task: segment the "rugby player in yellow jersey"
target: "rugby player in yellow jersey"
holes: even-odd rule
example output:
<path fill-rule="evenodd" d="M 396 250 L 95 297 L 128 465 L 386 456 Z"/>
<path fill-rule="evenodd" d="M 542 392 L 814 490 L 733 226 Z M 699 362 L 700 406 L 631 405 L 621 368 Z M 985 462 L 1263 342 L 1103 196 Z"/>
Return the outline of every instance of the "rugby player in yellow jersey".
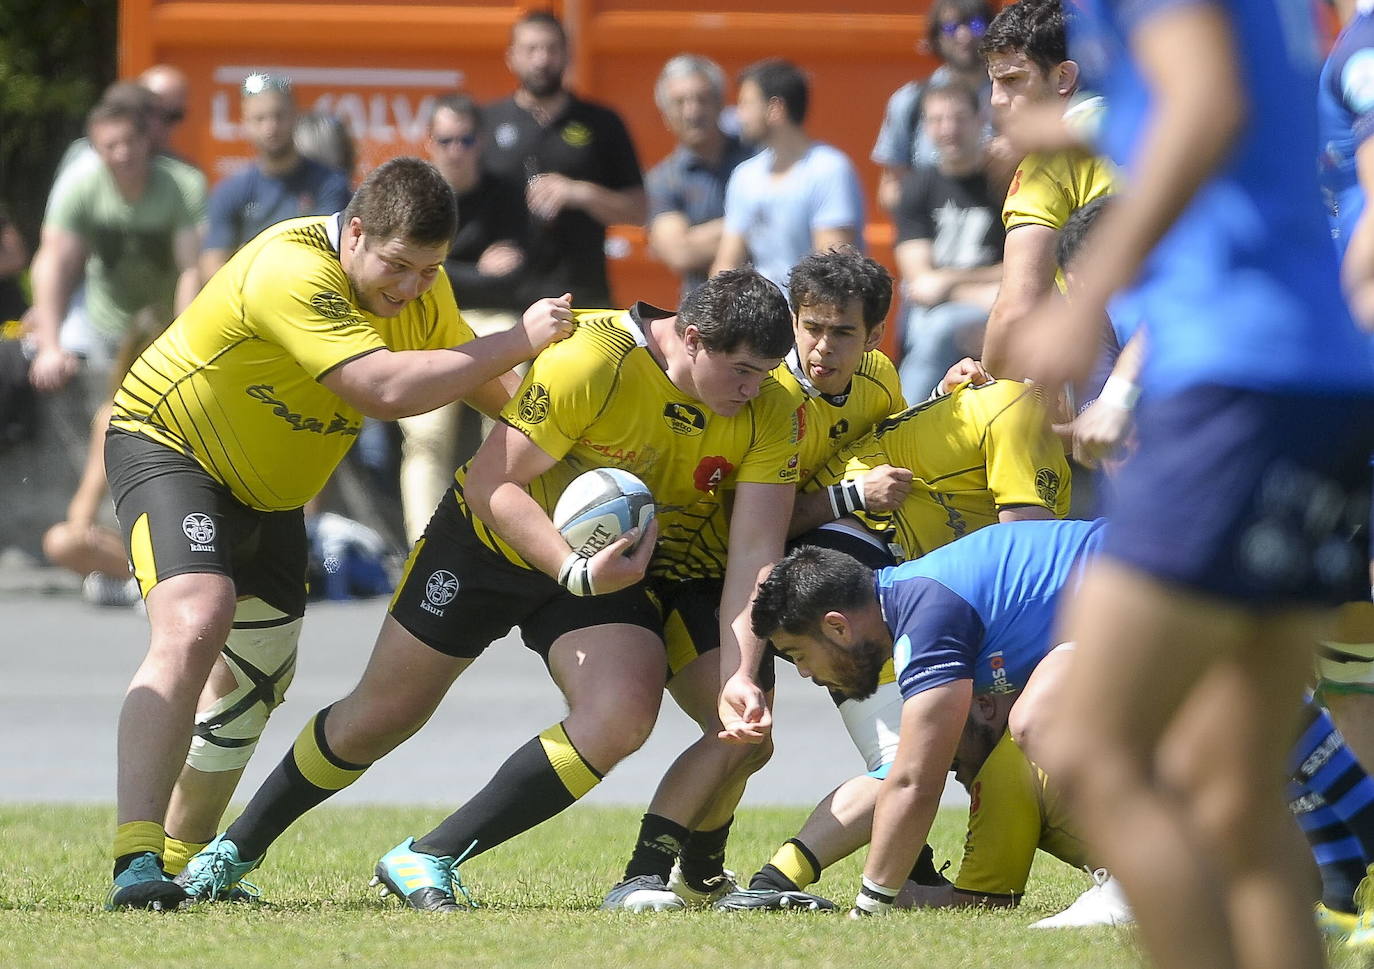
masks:
<path fill-rule="evenodd" d="M 1008 335 L 1053 288 L 1057 271 L 1055 239 L 1072 212 L 1093 199 L 1112 192 L 1114 172 L 1110 162 L 1077 149 L 1029 154 L 1019 163 L 1008 190 L 1002 214 L 1006 235 L 1001 286 L 986 327 L 981 362 L 999 377 L 1022 378 L 1005 352 Z M 980 44 L 992 84 L 991 104 L 1000 126 L 1005 127 L 1048 110 L 1089 117 L 1101 102 L 1079 97 L 1079 64 L 1069 59 L 1061 0 L 1023 0 L 1005 7 L 991 22 Z"/>
<path fill-rule="evenodd" d="M 437 171 L 420 160 L 401 158 L 373 170 L 343 214 L 287 221 L 257 236 L 214 276 L 182 315 L 136 360 L 115 397 L 106 448 L 107 476 L 135 574 L 146 600 L 152 642 L 124 701 L 118 736 L 118 823 L 108 907 L 172 908 L 187 897 L 161 867 L 166 846 L 181 853 L 212 833 L 273 707 L 278 704 L 291 677 L 305 599 L 306 541 L 301 507 L 318 492 L 354 440 L 365 414 L 385 419 L 424 411 L 461 397 L 494 413 L 516 385 L 509 368 L 572 330 L 568 300 L 543 300 L 527 311 L 522 328 L 476 341 L 459 314 L 441 267 L 457 223 L 453 194 Z"/>
<path fill-rule="evenodd" d="M 453 912 L 459 865 L 568 808 L 647 737 L 656 719 L 674 645 L 684 635 L 717 641 L 720 648 L 694 657 L 672 679 L 696 686 L 696 711 L 706 729 L 748 735 L 766 728 L 765 686 L 758 681 L 763 645 L 749 629 L 749 606 L 757 581 L 781 555 L 797 477 L 798 401 L 769 375 L 792 344 L 790 317 L 782 292 L 751 269 L 720 273 L 690 295 L 676 315 L 640 303 L 628 311 L 575 311 L 576 333 L 538 357 L 499 423 L 446 496 L 414 549 L 365 672 L 351 694 L 317 714 L 238 819 L 187 867 L 188 889 L 197 898 L 223 898 L 294 819 L 346 786 L 423 724 L 459 675 L 489 644 L 519 624 L 526 644 L 540 655 L 568 702 L 569 715 L 514 752 L 485 787 L 429 833 L 403 842 L 378 861 L 376 876 L 411 907 Z M 640 476 L 655 497 L 658 516 L 643 535 L 629 533 L 588 560 L 573 553 L 548 516 L 566 484 L 579 473 L 597 467 L 617 467 Z M 722 782 L 742 756 L 717 740 L 724 753 L 706 765 Z M 684 628 L 705 615 L 712 628 Z M 719 697 L 725 722 L 714 719 Z"/>
<path fill-rule="evenodd" d="M 870 430 L 877 421 L 905 405 L 894 364 L 877 348 L 891 301 L 892 279 L 880 264 L 848 245 L 808 255 L 789 274 L 789 295 L 793 313 L 794 345 L 772 376 L 802 401 L 798 481 L 808 481 L 839 449 Z M 766 763 L 772 745 L 760 744 L 740 762 L 738 771 L 722 783 L 712 764 L 717 745 L 713 730 L 671 767 L 648 806 L 622 881 L 607 895 L 607 907 L 635 910 L 659 910 L 706 902 L 735 889 L 723 865 L 730 824 L 748 777 Z M 705 726 L 714 722 L 709 685 L 695 684 L 683 668 L 703 652 L 715 648 L 715 637 L 695 635 L 696 630 L 713 629 L 717 596 L 703 595 L 693 600 L 702 615 L 683 614 L 684 626 L 669 638 L 670 689 L 682 708 Z M 894 508 L 909 488 L 912 472 L 901 468 L 875 468 L 866 486 L 873 508 Z"/>

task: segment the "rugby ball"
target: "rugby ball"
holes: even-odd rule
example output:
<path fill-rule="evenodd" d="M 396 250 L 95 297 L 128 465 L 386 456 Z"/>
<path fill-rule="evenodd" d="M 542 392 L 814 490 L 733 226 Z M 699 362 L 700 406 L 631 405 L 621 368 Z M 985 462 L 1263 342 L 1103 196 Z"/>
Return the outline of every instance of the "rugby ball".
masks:
<path fill-rule="evenodd" d="M 629 529 L 646 527 L 656 512 L 653 498 L 646 485 L 635 475 L 616 468 L 601 468 L 588 471 L 575 478 L 564 490 L 554 509 L 553 522 L 573 550 L 585 557 L 590 557 L 617 539 Z"/>

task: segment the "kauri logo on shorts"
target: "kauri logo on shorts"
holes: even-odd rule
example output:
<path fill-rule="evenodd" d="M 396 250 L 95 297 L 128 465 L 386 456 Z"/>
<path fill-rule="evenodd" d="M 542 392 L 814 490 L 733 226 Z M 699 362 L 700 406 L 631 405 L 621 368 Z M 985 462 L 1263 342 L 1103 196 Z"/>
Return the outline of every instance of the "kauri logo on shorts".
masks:
<path fill-rule="evenodd" d="M 425 592 L 426 600 L 421 602 L 421 608 L 437 616 L 444 616 L 442 607 L 452 602 L 456 595 L 458 588 L 458 579 L 454 574 L 446 570 L 436 570 L 427 580 Z"/>
<path fill-rule="evenodd" d="M 547 418 L 549 407 L 550 396 L 546 388 L 541 384 L 533 383 L 521 397 L 518 407 L 518 415 L 521 420 L 530 424 L 537 424 L 542 422 Z"/>
<path fill-rule="evenodd" d="M 679 402 L 669 402 L 665 406 L 663 414 L 666 423 L 675 433 L 687 436 L 695 436 L 702 433 L 706 425 L 706 418 L 704 412 L 694 406 Z"/>
<path fill-rule="evenodd" d="M 201 513 L 190 513 L 184 519 L 182 525 L 183 531 L 191 543 L 190 547 L 191 551 L 215 551 L 214 541 L 216 534 L 216 530 L 214 522 L 209 516 Z"/>
<path fill-rule="evenodd" d="M 1042 468 L 1037 470 L 1035 477 L 1035 485 L 1037 493 L 1042 500 L 1048 503 L 1053 503 L 1057 498 L 1060 488 L 1060 478 L 1056 472 L 1047 468 Z"/>

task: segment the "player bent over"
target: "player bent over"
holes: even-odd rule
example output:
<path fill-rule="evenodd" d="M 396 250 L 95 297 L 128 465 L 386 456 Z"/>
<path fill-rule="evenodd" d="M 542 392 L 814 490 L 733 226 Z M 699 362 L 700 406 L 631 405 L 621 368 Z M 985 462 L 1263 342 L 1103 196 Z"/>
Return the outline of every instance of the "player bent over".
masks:
<path fill-rule="evenodd" d="M 501 375 L 571 329 L 567 301 L 542 301 L 525 314 L 524 327 L 477 341 L 462 320 L 441 267 L 457 221 L 452 193 L 438 172 L 422 161 L 402 157 L 373 170 L 343 214 L 283 222 L 255 238 L 215 275 L 182 315 L 136 360 L 115 397 L 106 447 L 107 477 L 152 629 L 149 651 L 129 687 L 119 724 L 118 819 L 109 907 L 174 907 L 186 894 L 163 873 L 164 851 L 184 857 L 212 835 L 268 717 L 290 683 L 305 600 L 306 541 L 301 507 L 318 492 L 359 433 L 363 415 L 387 418 L 419 413 L 461 397 L 494 413 L 507 400 L 515 378 Z"/>
<path fill-rule="evenodd" d="M 665 637 L 684 621 L 674 613 L 701 586 L 721 588 L 716 635 L 738 666 L 744 639 L 753 643 L 747 611 L 758 577 L 781 555 L 794 487 L 799 433 L 795 399 L 768 376 L 792 343 L 786 303 L 776 287 L 750 270 L 721 273 L 692 294 L 675 316 L 640 303 L 628 311 L 575 311 L 576 333 L 538 358 L 497 426 L 441 503 L 410 559 L 363 678 L 349 695 L 317 714 L 238 819 L 187 867 L 187 888 L 197 898 L 223 898 L 294 819 L 359 778 L 369 765 L 422 727 L 453 681 L 491 643 L 519 624 L 527 645 L 539 653 L 569 703 L 569 715 L 515 752 L 481 791 L 431 831 L 387 851 L 375 869 L 380 882 L 415 908 L 454 911 L 458 863 L 488 850 L 568 808 L 646 738 L 656 719 L 666 677 Z M 641 477 L 655 497 L 659 515 L 644 536 L 628 534 L 588 560 L 575 555 L 548 517 L 565 485 L 579 473 L 595 467 L 617 467 Z M 754 667 L 740 670 L 740 691 L 763 707 Z M 707 657 L 712 694 L 721 686 L 715 657 Z"/>

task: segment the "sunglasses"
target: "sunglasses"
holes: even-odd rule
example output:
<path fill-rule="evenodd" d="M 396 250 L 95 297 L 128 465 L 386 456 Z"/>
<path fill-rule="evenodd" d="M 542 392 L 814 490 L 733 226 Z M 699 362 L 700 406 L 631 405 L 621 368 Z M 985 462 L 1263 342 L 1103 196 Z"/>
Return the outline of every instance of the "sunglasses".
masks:
<path fill-rule="evenodd" d="M 943 23 L 940 28 L 943 35 L 948 36 L 954 36 L 961 26 L 967 26 L 975 36 L 981 36 L 986 32 L 987 24 L 983 18 L 972 18 L 964 21 L 955 21 Z"/>
<path fill-rule="evenodd" d="M 466 148 L 472 148 L 477 142 L 479 136 L 475 133 L 459 136 L 437 137 L 432 140 L 441 148 L 449 148 L 455 144 L 459 144 Z"/>
<path fill-rule="evenodd" d="M 270 91 L 287 94 L 292 93 L 292 81 L 287 77 L 262 73 L 252 73 L 244 79 L 241 89 L 242 96 L 251 96 Z"/>

